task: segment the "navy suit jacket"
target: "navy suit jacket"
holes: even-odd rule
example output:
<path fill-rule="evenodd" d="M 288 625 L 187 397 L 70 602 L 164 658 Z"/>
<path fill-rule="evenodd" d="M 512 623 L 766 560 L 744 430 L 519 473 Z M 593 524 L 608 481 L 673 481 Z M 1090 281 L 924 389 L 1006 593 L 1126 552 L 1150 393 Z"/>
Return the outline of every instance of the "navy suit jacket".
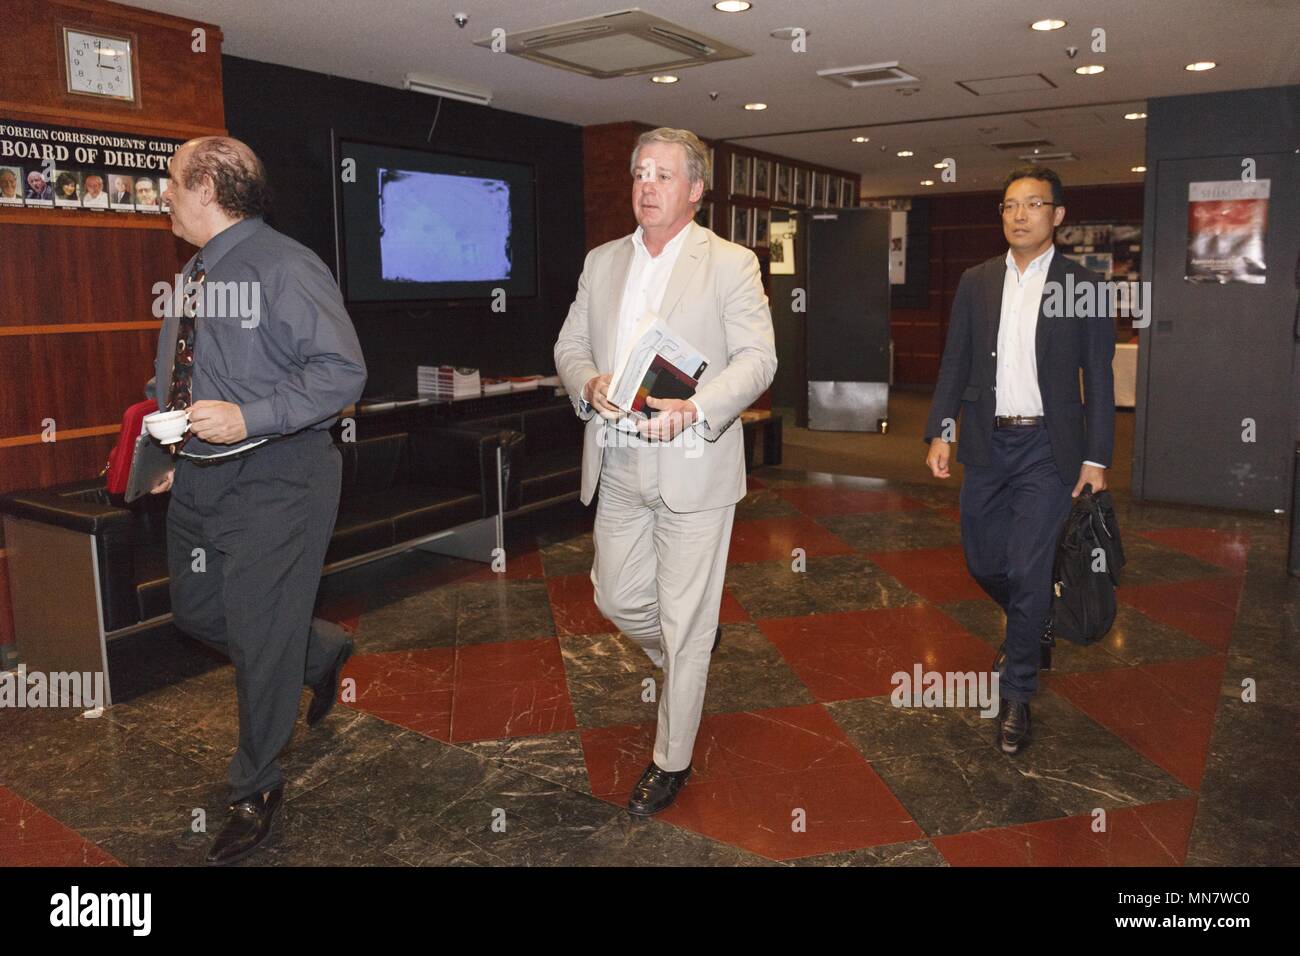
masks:
<path fill-rule="evenodd" d="M 1075 290 L 1081 282 L 1094 282 L 1098 291 L 1106 285 L 1100 277 L 1066 258 L 1058 247 L 1049 266 L 1040 307 L 1035 337 L 1037 376 L 1053 457 L 1063 482 L 1074 484 L 1085 459 L 1110 467 L 1112 459 L 1115 411 L 1112 363 L 1114 352 L 1114 322 L 1103 296 L 1093 296 L 1092 317 L 1044 316 L 1053 282 L 1058 284 L 1061 302 L 1068 303 L 1066 277 L 1072 274 Z M 1006 264 L 1005 253 L 964 271 L 953 304 L 945 349 L 925 433 L 925 441 L 944 436 L 944 420 L 962 418 L 956 459 L 963 464 L 989 465 L 996 406 L 997 347 Z M 1082 369 L 1086 404 L 1080 399 L 1079 380 Z"/>

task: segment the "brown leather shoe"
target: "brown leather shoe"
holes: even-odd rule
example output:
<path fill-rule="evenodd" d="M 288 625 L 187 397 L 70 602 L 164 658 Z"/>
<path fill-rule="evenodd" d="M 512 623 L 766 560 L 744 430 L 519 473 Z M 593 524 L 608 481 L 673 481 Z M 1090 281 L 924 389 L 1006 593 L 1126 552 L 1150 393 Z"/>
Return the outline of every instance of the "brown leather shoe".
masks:
<path fill-rule="evenodd" d="M 226 822 L 214 840 L 204 861 L 210 865 L 224 865 L 232 863 L 247 856 L 265 842 L 272 834 L 277 813 L 283 801 L 283 786 L 278 786 L 265 797 L 259 793 L 230 804 Z"/>

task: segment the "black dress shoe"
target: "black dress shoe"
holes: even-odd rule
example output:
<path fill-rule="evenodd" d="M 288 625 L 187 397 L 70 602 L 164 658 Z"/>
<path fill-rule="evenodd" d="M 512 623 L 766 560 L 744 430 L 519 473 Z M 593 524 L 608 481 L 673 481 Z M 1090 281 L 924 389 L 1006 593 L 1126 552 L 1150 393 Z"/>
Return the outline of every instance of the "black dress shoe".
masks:
<path fill-rule="evenodd" d="M 1031 733 L 1030 712 L 1028 703 L 1004 699 L 1000 702 L 999 715 L 998 744 L 1003 753 L 1014 755 L 1018 753 L 1029 743 Z"/>
<path fill-rule="evenodd" d="M 271 836 L 277 813 L 283 801 L 283 785 L 273 790 L 265 797 L 258 793 L 233 803 L 229 806 L 226 822 L 212 844 L 205 858 L 209 865 L 225 865 L 243 858 L 253 851 Z"/>
<path fill-rule="evenodd" d="M 691 766 L 680 771 L 672 772 L 662 770 L 652 761 L 635 787 L 628 802 L 628 810 L 632 815 L 647 816 L 660 812 L 670 806 L 691 773 Z"/>
<path fill-rule="evenodd" d="M 342 670 L 354 650 L 354 643 L 348 638 L 344 643 L 328 673 L 318 682 L 312 686 L 313 697 L 307 712 L 306 721 L 308 726 L 313 726 L 326 716 L 333 706 L 338 696 Z"/>
<path fill-rule="evenodd" d="M 721 627 L 718 625 L 715 636 L 715 640 L 712 646 L 711 653 L 716 651 L 720 645 L 722 633 Z"/>

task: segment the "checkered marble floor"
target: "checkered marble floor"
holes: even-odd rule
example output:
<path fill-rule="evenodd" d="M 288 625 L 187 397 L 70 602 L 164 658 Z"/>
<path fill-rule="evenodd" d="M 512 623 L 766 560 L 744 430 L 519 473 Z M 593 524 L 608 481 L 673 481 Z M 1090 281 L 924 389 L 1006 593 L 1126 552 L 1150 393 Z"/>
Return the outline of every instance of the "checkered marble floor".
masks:
<path fill-rule="evenodd" d="M 993 747 L 994 724 L 973 709 L 894 707 L 890 698 L 896 671 L 983 671 L 1001 638 L 1002 614 L 966 574 L 960 547 L 956 488 L 766 468 L 750 474 L 750 492 L 737 511 L 722 611 L 723 640 L 713 660 L 692 778 L 671 809 L 650 820 L 631 819 L 621 807 L 650 756 L 656 707 L 645 688 L 662 675 L 592 604 L 590 511 L 574 504 L 510 524 L 506 572 L 417 552 L 326 578 L 318 612 L 352 631 L 358 651 L 344 672 L 356 694 L 310 733 L 301 722 L 285 755 L 287 834 L 245 865 L 1144 865 L 1299 863 L 1300 687 L 1296 583 L 1285 576 L 1283 519 L 1118 501 L 1127 560 L 1115 629 L 1095 647 L 1060 646 L 1033 708 L 1035 740 L 1022 755 L 1009 759 Z M 232 669 L 169 628 L 113 643 L 115 705 L 97 720 L 60 710 L 0 713 L 0 865 L 195 865 L 210 839 L 194 821 L 221 822 L 225 769 L 237 733 Z"/>

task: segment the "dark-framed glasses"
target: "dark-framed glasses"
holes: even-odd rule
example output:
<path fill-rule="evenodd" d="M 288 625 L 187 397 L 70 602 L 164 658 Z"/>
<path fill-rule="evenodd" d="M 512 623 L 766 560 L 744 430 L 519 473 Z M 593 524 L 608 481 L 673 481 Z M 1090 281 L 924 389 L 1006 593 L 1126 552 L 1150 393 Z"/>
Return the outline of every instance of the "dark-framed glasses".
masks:
<path fill-rule="evenodd" d="M 1047 201 L 1037 197 L 1033 197 L 1028 200 L 1023 202 L 1015 200 L 1002 202 L 998 204 L 998 210 L 1001 215 L 1012 214 L 1017 213 L 1022 205 L 1026 207 L 1030 212 L 1035 212 L 1046 206 L 1052 206 L 1057 205 L 1053 202 Z"/>

